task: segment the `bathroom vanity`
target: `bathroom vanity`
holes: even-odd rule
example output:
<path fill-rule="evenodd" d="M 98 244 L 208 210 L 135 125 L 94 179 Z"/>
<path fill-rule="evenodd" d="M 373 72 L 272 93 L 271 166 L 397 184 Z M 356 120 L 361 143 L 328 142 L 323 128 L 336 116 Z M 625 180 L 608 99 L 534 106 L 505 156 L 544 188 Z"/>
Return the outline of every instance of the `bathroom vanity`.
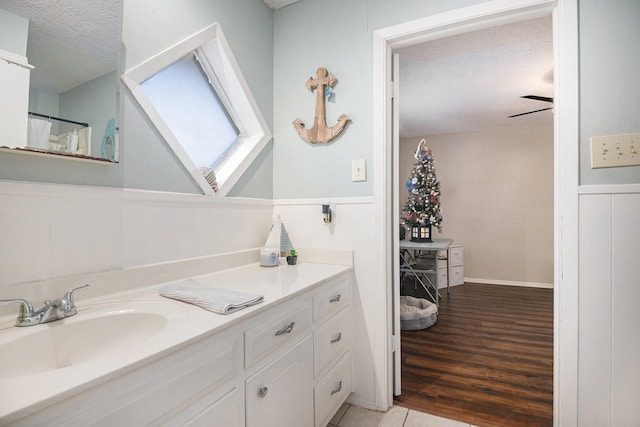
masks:
<path fill-rule="evenodd" d="M 218 315 L 196 306 L 160 297 L 157 290 L 167 282 L 85 300 L 77 299 L 78 315 L 57 322 L 25 328 L 12 327 L 4 322 L 0 331 L 0 365 L 0 425 L 91 425 L 288 426 L 325 426 L 352 391 L 352 266 L 346 265 L 302 262 L 295 266 L 260 267 L 257 263 L 194 276 L 202 285 L 264 294 L 264 302 L 228 315 Z M 21 346 L 43 346 L 43 362 L 38 360 L 40 349 L 22 348 L 30 354 L 16 353 Z"/>

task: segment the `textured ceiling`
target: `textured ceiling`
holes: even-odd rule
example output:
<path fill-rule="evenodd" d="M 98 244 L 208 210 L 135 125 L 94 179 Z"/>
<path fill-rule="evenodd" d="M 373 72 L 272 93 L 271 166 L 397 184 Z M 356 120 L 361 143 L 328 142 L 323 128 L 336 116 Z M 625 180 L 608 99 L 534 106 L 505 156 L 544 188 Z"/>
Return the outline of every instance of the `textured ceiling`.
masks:
<path fill-rule="evenodd" d="M 27 51 L 28 62 L 35 67 L 31 74 L 31 86 L 56 94 L 61 93 L 90 80 L 116 70 L 121 38 L 121 0 L 0 0 L 0 8 L 29 19 L 29 29 Z"/>
<path fill-rule="evenodd" d="M 551 16 L 449 37 L 401 49 L 395 52 L 400 54 L 400 137 L 411 137 L 474 131 L 504 126 L 552 124 L 553 114 L 551 110 L 510 119 L 509 115 L 549 107 L 549 103 L 518 98 L 523 95 L 553 96 L 552 68 L 553 62 Z M 116 70 L 121 37 L 121 0 L 0 0 L 0 8 L 29 19 L 28 61 L 36 67 L 32 72 L 32 86 L 53 93 L 61 93 L 87 81 Z M 271 8 L 278 9 L 298 0 L 264 0 Z"/>
<path fill-rule="evenodd" d="M 553 97 L 552 67 L 553 62 L 551 16 L 448 37 L 401 49 L 396 52 L 400 54 L 400 137 L 412 137 L 473 131 L 507 126 L 552 124 L 554 113 L 550 110 L 508 119 L 509 115 L 550 107 L 550 103 L 518 98 L 524 95 L 535 95 Z"/>
<path fill-rule="evenodd" d="M 296 2 L 300 0 L 264 0 L 267 5 L 273 9 L 278 9 L 288 5 Z"/>

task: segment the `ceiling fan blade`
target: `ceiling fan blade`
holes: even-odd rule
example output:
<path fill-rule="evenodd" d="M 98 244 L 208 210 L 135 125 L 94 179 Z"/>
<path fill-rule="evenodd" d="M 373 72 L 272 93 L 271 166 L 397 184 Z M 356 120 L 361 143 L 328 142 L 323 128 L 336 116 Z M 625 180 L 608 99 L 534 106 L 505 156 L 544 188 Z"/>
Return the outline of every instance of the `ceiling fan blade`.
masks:
<path fill-rule="evenodd" d="M 538 96 L 534 95 L 526 95 L 520 97 L 522 98 L 541 101 L 553 103 L 553 98 L 549 97 Z"/>
<path fill-rule="evenodd" d="M 549 110 L 553 109 L 553 107 L 549 107 L 547 108 L 541 109 L 527 112 L 514 115 L 508 116 L 508 118 L 518 117 L 519 116 L 526 115 L 538 112 Z"/>

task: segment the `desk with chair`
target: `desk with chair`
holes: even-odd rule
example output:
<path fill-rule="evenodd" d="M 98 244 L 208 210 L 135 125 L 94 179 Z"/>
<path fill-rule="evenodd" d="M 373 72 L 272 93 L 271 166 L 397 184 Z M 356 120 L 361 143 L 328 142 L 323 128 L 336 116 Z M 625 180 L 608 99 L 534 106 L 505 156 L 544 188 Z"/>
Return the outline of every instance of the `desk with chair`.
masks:
<path fill-rule="evenodd" d="M 430 242 L 416 242 L 408 240 L 400 240 L 399 244 L 400 254 L 400 280 L 409 275 L 413 276 L 433 300 L 433 302 L 439 307 L 439 289 L 437 265 L 439 251 L 447 251 L 453 242 L 453 239 L 434 239 Z M 449 291 L 449 280 L 447 280 L 447 294 Z M 447 271 L 449 261 L 447 256 L 446 260 L 447 264 Z"/>

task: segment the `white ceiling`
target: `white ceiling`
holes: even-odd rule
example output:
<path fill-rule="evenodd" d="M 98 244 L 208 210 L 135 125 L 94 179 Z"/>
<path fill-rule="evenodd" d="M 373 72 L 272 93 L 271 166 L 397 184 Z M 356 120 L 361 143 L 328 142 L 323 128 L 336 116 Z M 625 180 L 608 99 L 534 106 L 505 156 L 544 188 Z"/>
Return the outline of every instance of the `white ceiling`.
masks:
<path fill-rule="evenodd" d="M 553 63 L 551 16 L 449 37 L 401 49 L 396 52 L 400 54 L 400 137 L 418 137 L 441 134 L 467 132 L 506 126 L 552 124 L 554 113 L 550 110 L 509 119 L 507 116 L 552 106 L 546 102 L 518 98 L 524 95 L 553 96 L 552 68 Z"/>
<path fill-rule="evenodd" d="M 0 8 L 30 20 L 27 49 L 28 62 L 36 68 L 31 73 L 31 86 L 56 94 L 62 93 L 82 83 L 116 70 L 121 38 L 121 0 L 0 0 Z"/>

